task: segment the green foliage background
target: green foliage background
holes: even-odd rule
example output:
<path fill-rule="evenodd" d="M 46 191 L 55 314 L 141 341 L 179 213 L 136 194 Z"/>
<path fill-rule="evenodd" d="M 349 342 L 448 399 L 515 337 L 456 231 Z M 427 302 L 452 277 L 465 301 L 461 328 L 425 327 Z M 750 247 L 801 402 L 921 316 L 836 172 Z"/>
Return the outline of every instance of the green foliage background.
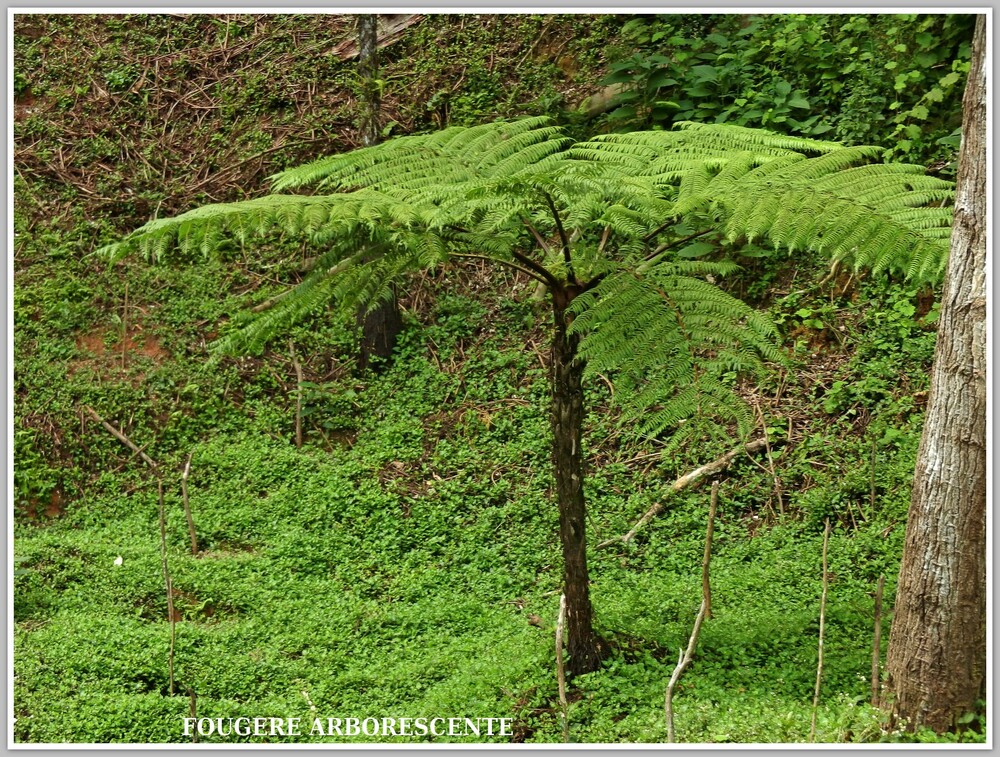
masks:
<path fill-rule="evenodd" d="M 145 221 L 205 202 L 247 198 L 278 170 L 353 144 L 353 65 L 329 54 L 351 28 L 338 16 L 28 16 L 15 23 L 15 587 L 14 737 L 21 742 L 180 741 L 189 685 L 197 694 L 199 716 L 512 716 L 518 741 L 560 741 L 552 636 L 561 576 L 549 471 L 545 313 L 533 307 L 527 280 L 497 280 L 472 262 L 417 279 L 404 305 L 408 327 L 395 366 L 379 377 L 351 373 L 352 329 L 320 309 L 289 334 L 305 364 L 305 446 L 294 448 L 295 377 L 284 339 L 259 354 L 206 367 L 207 346 L 240 312 L 298 282 L 304 249 L 238 248 L 195 269 L 128 261 L 109 268 L 88 254 Z M 762 409 L 774 446 L 772 459 L 739 460 L 723 485 L 713 564 L 714 613 L 674 702 L 682 741 L 801 741 L 807 739 L 815 666 L 823 520 L 833 519 L 825 668 L 818 741 L 900 740 L 868 702 L 874 585 L 883 573 L 891 606 L 934 337 L 934 290 L 840 273 L 818 288 L 827 264 L 809 256 L 750 249 L 730 290 L 769 312 L 781 327 L 792 368 L 742 391 Z M 660 31 L 694 41 L 710 17 L 633 21 L 617 16 L 428 17 L 383 53 L 386 130 L 391 135 L 520 114 L 553 113 L 577 130 L 618 128 L 620 120 L 588 124 L 572 108 L 637 47 L 646 56 Z M 632 544 L 592 552 L 597 627 L 615 651 L 603 670 L 573 682 L 569 719 L 574 742 L 662 741 L 662 692 L 697 610 L 707 491 L 678 494 Z M 697 63 L 725 69 L 752 54 L 765 56 L 747 75 L 777 68 L 777 41 L 789 98 L 799 91 L 841 138 L 900 145 L 908 160 L 948 161 L 961 79 L 943 87 L 936 71 L 962 72 L 962 19 L 918 17 L 892 28 L 878 16 L 872 49 L 880 61 L 908 60 L 921 75 L 899 106 L 832 91 L 834 85 L 884 87 L 882 70 L 844 72 L 842 50 L 852 34 L 824 16 L 760 19 L 751 34 L 714 41 L 672 45 L 716 58 Z M 599 379 L 588 396 L 591 544 L 624 533 L 679 475 L 722 454 L 723 444 L 658 455 L 663 443 L 638 440 Z M 166 696 L 168 627 L 159 552 L 155 486 L 139 461 L 85 414 L 90 405 L 159 461 L 167 486 L 169 556 L 177 608 L 176 697 Z M 190 496 L 202 554 L 190 556 L 179 492 L 179 473 L 191 453 Z M 818 85 L 814 54 L 832 63 Z M 911 45 L 937 57 L 934 63 L 909 56 Z M 810 32 L 823 42 L 786 50 Z M 920 138 L 896 130 L 920 123 Z"/>
<path fill-rule="evenodd" d="M 636 50 L 631 56 L 611 64 L 606 82 L 625 86 L 611 119 L 631 126 L 667 125 L 679 119 L 755 126 L 855 144 L 884 144 L 887 156 L 927 164 L 942 162 L 938 170 L 948 169 L 961 130 L 961 99 L 969 63 L 973 15 L 893 14 L 867 15 L 856 14 L 818 15 L 793 14 L 685 16 L 680 14 L 637 17 L 625 24 L 623 34 Z"/>

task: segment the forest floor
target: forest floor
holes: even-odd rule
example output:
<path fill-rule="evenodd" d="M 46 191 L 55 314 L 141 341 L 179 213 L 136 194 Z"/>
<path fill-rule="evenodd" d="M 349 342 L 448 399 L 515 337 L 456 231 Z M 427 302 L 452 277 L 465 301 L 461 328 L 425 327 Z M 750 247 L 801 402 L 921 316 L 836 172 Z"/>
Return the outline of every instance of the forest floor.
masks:
<path fill-rule="evenodd" d="M 513 735 L 456 740 L 559 742 L 562 738 L 553 638 L 562 575 L 548 445 L 548 312 L 533 303 L 531 281 L 466 262 L 414 279 L 401 301 L 406 327 L 392 365 L 379 375 L 353 371 L 353 329 L 324 311 L 313 314 L 261 354 L 207 363 L 207 345 L 246 310 L 297 282 L 304 249 L 234 249 L 221 261 L 155 266 L 133 258 L 110 265 L 90 253 L 154 216 L 258 194 L 268 174 L 355 143 L 353 63 L 330 54 L 352 31 L 343 16 L 69 16 L 20 16 L 15 26 L 15 430 L 14 732 L 17 742 L 178 742 L 193 705 L 199 717 L 500 717 L 513 719 Z M 824 742 L 902 740 L 871 701 L 875 590 L 883 576 L 882 656 L 888 632 L 934 340 L 933 292 L 873 278 L 825 274 L 821 260 L 774 254 L 754 262 L 728 285 L 778 322 L 792 367 L 745 391 L 771 444 L 766 454 L 739 457 L 722 478 L 712 560 L 713 613 L 673 701 L 679 741 L 686 742 L 802 742 L 811 740 L 825 523 L 831 521 L 823 673 L 814 740 Z M 612 650 L 601 670 L 569 681 L 569 733 L 571 742 L 664 742 L 663 693 L 699 608 L 708 487 L 668 493 L 675 478 L 719 457 L 728 447 L 708 445 L 662 456 L 662 441 L 637 438 L 623 422 L 608 384 L 587 387 L 588 524 L 596 627 Z M 386 136 L 527 113 L 562 112 L 570 130 L 594 128 L 571 111 L 598 87 L 622 21 L 611 16 L 425 18 L 384 51 Z M 162 567 L 156 479 L 145 464 L 94 418 L 91 409 L 143 449 L 162 473 L 174 631 L 172 692 L 168 666 L 172 633 Z M 631 542 L 600 548 L 660 500 L 666 507 Z M 190 462 L 187 489 L 199 549 L 192 555 L 180 476 Z M 295 407 L 302 389 L 304 444 L 295 446 Z M 305 382 L 298 386 L 288 341 L 302 361 Z"/>

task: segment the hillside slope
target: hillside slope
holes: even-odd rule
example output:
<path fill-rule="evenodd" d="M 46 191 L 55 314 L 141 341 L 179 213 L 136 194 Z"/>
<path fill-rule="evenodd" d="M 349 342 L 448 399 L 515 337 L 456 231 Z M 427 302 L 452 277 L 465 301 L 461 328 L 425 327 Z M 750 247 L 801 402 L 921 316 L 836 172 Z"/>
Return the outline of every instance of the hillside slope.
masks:
<path fill-rule="evenodd" d="M 340 16 L 66 16 L 19 16 L 15 25 L 15 555 L 15 739 L 21 742 L 185 742 L 180 720 L 195 706 L 199 717 L 511 717 L 513 735 L 454 738 L 460 741 L 556 742 L 562 740 L 553 639 L 561 576 L 548 450 L 546 311 L 533 302 L 531 281 L 466 262 L 417 279 L 402 301 L 407 326 L 394 365 L 379 377 L 353 371 L 353 328 L 320 310 L 261 353 L 207 365 L 207 345 L 240 316 L 300 280 L 305 248 L 233 249 L 217 262 L 154 267 L 134 258 L 109 266 L 89 253 L 148 220 L 204 203 L 257 196 L 269 174 L 312 157 L 356 146 L 353 63 L 332 53 L 350 34 L 350 20 Z M 674 704 L 680 740 L 724 742 L 807 741 L 815 676 L 823 521 L 832 520 L 823 684 L 817 741 L 894 739 L 869 701 L 875 585 L 883 574 L 891 607 L 933 341 L 933 292 L 840 273 L 822 286 L 823 262 L 764 251 L 729 286 L 779 321 L 793 368 L 742 392 L 756 405 L 772 446 L 765 455 L 740 457 L 724 476 L 713 558 L 713 611 Z M 624 533 L 657 501 L 667 506 L 632 542 L 592 551 L 596 624 L 614 651 L 602 670 L 570 682 L 570 737 L 577 742 L 664 741 L 663 691 L 698 609 L 708 489 L 669 494 L 674 478 L 723 454 L 725 447 L 689 448 L 663 458 L 661 440 L 639 439 L 621 422 L 609 383 L 592 385 L 587 427 L 592 545 Z M 528 113 L 553 113 L 576 131 L 602 127 L 568 112 L 593 91 L 619 45 L 617 16 L 455 16 L 423 18 L 383 51 L 387 136 Z M 143 449 L 162 472 L 175 639 L 173 693 L 169 677 L 170 627 L 161 558 L 156 484 L 145 464 L 94 418 L 95 413 Z M 192 554 L 180 491 L 185 464 L 199 552 Z M 296 401 L 301 391 L 304 445 L 294 445 Z M 311 733 L 300 741 L 366 740 Z M 289 341 L 302 364 L 304 383 L 298 383 Z M 214 735 L 204 741 L 262 740 Z"/>

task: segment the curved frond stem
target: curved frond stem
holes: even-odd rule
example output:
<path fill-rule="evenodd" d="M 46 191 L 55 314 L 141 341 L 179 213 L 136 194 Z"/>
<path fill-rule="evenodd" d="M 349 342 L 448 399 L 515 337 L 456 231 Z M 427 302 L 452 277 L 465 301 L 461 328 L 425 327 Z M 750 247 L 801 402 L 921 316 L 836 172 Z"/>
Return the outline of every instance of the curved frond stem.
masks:
<path fill-rule="evenodd" d="M 529 230 L 542 250 L 548 255 L 552 252 L 551 251 L 547 242 L 533 225 L 526 219 L 522 219 L 524 224 Z"/>
<path fill-rule="evenodd" d="M 659 245 L 646 259 L 651 260 L 661 253 L 665 251 L 694 240 L 713 232 L 716 229 L 709 229 L 694 233 L 683 238 Z"/>
<path fill-rule="evenodd" d="M 666 230 L 677 223 L 677 218 L 671 217 L 652 231 L 647 234 L 643 237 L 642 241 L 647 242 L 655 238 L 659 234 Z"/>
<path fill-rule="evenodd" d="M 567 280 L 578 283 L 573 270 L 570 247 L 570 242 L 563 225 L 562 220 L 554 201 L 550 194 L 543 191 L 542 193 L 553 217 L 562 246 L 562 252 L 567 270 Z"/>
<path fill-rule="evenodd" d="M 643 273 L 658 262 L 658 258 L 664 253 L 681 245 L 709 234 L 716 231 L 716 229 L 707 229 L 687 236 L 683 238 L 659 245 L 658 247 L 648 254 L 643 263 L 636 268 L 636 272 L 640 274 Z"/>
<path fill-rule="evenodd" d="M 512 250 L 511 253 L 514 258 L 528 268 L 537 273 L 539 277 L 547 283 L 550 288 L 558 289 L 563 286 L 554 275 L 541 265 L 516 250 Z"/>
<path fill-rule="evenodd" d="M 611 226 L 606 226 L 603 231 L 602 236 L 597 249 L 598 254 L 603 254 L 605 248 L 611 236 L 612 228 Z"/>

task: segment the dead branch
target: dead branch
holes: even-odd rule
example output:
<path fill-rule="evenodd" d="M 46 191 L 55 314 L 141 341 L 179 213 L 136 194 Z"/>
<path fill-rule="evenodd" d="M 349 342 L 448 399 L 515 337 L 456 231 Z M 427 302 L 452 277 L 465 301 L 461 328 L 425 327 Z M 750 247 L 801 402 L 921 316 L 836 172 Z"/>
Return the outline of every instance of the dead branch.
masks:
<path fill-rule="evenodd" d="M 759 439 L 733 449 L 714 461 L 698 468 L 678 478 L 671 486 L 668 495 L 696 485 L 705 478 L 719 473 L 729 467 L 740 453 L 753 454 L 768 447 L 767 440 Z M 596 548 L 602 548 L 618 542 L 626 543 L 632 539 L 641 527 L 658 514 L 664 508 L 665 500 L 661 500 L 647 511 L 627 534 L 607 540 L 598 544 Z"/>
<path fill-rule="evenodd" d="M 168 568 L 166 538 L 165 510 L 162 479 L 158 483 L 159 518 L 162 568 L 165 584 L 167 602 L 168 620 L 170 627 L 170 635 L 168 659 L 169 683 L 169 695 L 174 696 L 174 659 L 175 637 L 175 616 L 172 595 L 172 583 Z"/>
<path fill-rule="evenodd" d="M 424 19 L 424 14 L 388 14 L 381 15 L 380 22 L 381 29 L 377 39 L 377 49 L 381 49 L 401 39 L 405 30 Z M 336 45 L 330 53 L 341 60 L 350 60 L 358 55 L 358 46 L 356 38 L 352 37 Z"/>
<path fill-rule="evenodd" d="M 563 637 L 566 612 L 566 603 L 565 594 L 561 594 L 555 637 L 558 687 L 561 710 L 563 743 L 569 743 L 568 711 L 568 702 L 566 694 L 566 685 L 565 668 L 563 656 Z"/>
<path fill-rule="evenodd" d="M 188 525 L 191 544 L 192 555 L 198 555 L 198 549 L 195 526 L 192 513 L 190 509 L 187 486 L 187 481 L 193 454 L 191 452 L 188 457 L 183 471 L 181 480 L 182 496 L 183 505 Z"/>
<path fill-rule="evenodd" d="M 522 64 L 530 57 L 531 57 L 544 38 L 552 22 L 553 17 L 550 17 L 543 25 L 541 30 L 538 36 L 528 50 L 522 57 L 515 66 L 515 70 L 519 69 Z"/>
<path fill-rule="evenodd" d="M 711 594 L 709 578 L 709 567 L 715 516 L 717 511 L 719 481 L 713 481 L 702 569 L 702 584 L 703 596 L 699 612 L 696 618 L 693 630 L 686 649 L 679 654 L 679 661 L 669 681 L 665 695 L 665 716 L 668 733 L 668 743 L 675 743 L 675 734 L 672 705 L 672 700 L 674 689 L 684 671 L 690 663 L 694 653 L 703 621 L 711 617 Z"/>
<path fill-rule="evenodd" d="M 823 575 L 819 622 L 818 653 L 817 671 L 813 703 L 810 733 L 810 742 L 815 742 L 817 715 L 822 677 L 823 659 L 823 648 L 825 613 L 825 609 L 828 587 L 827 555 L 828 551 L 828 544 L 831 527 L 829 518 L 827 518 L 824 533 L 822 556 L 822 569 Z"/>
<path fill-rule="evenodd" d="M 124 301 L 122 313 L 122 333 L 121 356 L 121 366 L 124 371 L 127 366 L 128 329 L 128 282 L 126 279 L 124 290 Z"/>
<path fill-rule="evenodd" d="M 103 419 L 94 409 L 89 406 L 85 406 L 85 410 L 110 433 L 116 438 L 132 450 L 136 454 L 140 456 L 144 462 L 148 465 L 155 475 L 159 476 L 159 470 L 157 464 L 140 448 L 133 442 L 122 432 Z"/>
<path fill-rule="evenodd" d="M 878 708 L 880 700 L 880 666 L 881 644 L 882 601 L 885 578 L 884 574 L 879 577 L 875 596 L 873 645 L 872 658 L 871 689 L 871 705 Z"/>
<path fill-rule="evenodd" d="M 303 374 L 301 365 L 296 355 L 293 342 L 290 339 L 289 346 L 292 360 L 296 375 L 297 382 L 296 399 L 295 428 L 295 433 L 296 447 L 301 448 L 303 439 L 302 424 L 302 396 Z"/>
<path fill-rule="evenodd" d="M 711 592 L 709 568 L 715 517 L 717 512 L 719 481 L 715 480 L 712 485 L 710 507 L 702 567 L 703 600 L 705 607 L 705 616 L 708 620 L 712 617 L 711 606 Z"/>

